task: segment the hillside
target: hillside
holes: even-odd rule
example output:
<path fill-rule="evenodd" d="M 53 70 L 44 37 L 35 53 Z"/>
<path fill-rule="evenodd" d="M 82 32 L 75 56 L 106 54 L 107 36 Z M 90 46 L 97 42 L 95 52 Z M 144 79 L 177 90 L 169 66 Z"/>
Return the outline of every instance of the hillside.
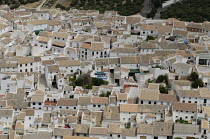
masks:
<path fill-rule="evenodd" d="M 20 5 L 25 5 L 31 3 L 33 3 L 38 1 L 40 0 L 0 0 L 0 5 L 5 5 L 3 4 L 7 5 L 12 9 L 18 8 Z"/>
<path fill-rule="evenodd" d="M 79 0 L 81 1 L 76 0 L 72 0 L 72 1 L 69 6 L 70 7 L 65 7 L 59 4 L 56 7 L 63 9 L 68 8 L 73 8 L 87 10 L 91 9 L 92 10 L 99 10 L 101 14 L 102 13 L 105 11 L 114 11 L 112 10 L 118 11 L 120 15 L 132 15 L 140 12 L 141 7 L 142 9 L 142 5 L 144 1 L 144 0 L 109 0 Z"/>
<path fill-rule="evenodd" d="M 162 12 L 161 13 L 161 18 L 165 19 L 170 18 L 176 18 L 185 21 L 187 21 L 192 22 L 190 21 L 198 22 L 202 22 L 207 20 L 210 21 L 210 0 L 185 0 L 182 2 L 177 2 L 177 3 L 172 5 L 171 7 L 166 10 Z"/>

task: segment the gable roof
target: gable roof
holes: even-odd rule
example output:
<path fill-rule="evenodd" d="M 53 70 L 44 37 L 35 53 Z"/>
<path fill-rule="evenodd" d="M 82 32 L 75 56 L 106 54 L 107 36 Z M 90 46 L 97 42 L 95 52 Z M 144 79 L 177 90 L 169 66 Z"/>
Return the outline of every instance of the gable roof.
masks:
<path fill-rule="evenodd" d="M 197 110 L 197 104 L 195 103 L 182 103 L 177 102 L 173 103 L 173 110 L 185 111 L 189 111 L 196 112 Z"/>
<path fill-rule="evenodd" d="M 62 98 L 58 100 L 57 103 L 58 106 L 77 106 L 77 103 L 78 99 L 72 99 L 66 98 Z"/>
<path fill-rule="evenodd" d="M 187 134 L 185 133 L 189 134 L 190 132 L 190 134 L 199 133 L 199 125 L 187 124 L 183 124 L 175 123 L 174 126 L 174 133 L 183 133 Z"/>
<path fill-rule="evenodd" d="M 120 112 L 132 112 L 137 113 L 138 111 L 138 104 L 120 104 Z"/>
<path fill-rule="evenodd" d="M 107 135 L 108 133 L 108 128 L 106 127 L 90 127 L 90 129 L 89 134 L 100 135 Z"/>

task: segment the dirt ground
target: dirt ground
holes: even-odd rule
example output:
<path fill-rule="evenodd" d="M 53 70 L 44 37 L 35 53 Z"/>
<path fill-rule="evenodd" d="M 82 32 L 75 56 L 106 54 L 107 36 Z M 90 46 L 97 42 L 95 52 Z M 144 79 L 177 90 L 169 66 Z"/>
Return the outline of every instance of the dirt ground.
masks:
<path fill-rule="evenodd" d="M 25 7 L 32 8 L 37 8 L 39 4 L 40 5 L 42 1 L 42 0 L 39 1 L 34 3 L 32 3 L 26 4 Z"/>

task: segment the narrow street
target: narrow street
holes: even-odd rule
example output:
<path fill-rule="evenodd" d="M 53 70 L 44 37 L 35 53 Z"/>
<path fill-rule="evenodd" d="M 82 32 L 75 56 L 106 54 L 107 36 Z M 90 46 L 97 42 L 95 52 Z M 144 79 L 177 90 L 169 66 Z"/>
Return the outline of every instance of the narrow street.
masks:
<path fill-rule="evenodd" d="M 36 10 L 40 10 L 43 5 L 47 0 L 43 0 L 41 4 L 36 8 Z"/>
<path fill-rule="evenodd" d="M 45 91 L 46 88 L 48 88 L 46 83 L 46 79 L 42 77 L 41 76 L 39 83 L 38 90 L 39 90 Z"/>
<path fill-rule="evenodd" d="M 143 7 L 140 14 L 145 17 L 147 16 L 147 14 L 151 12 L 152 8 L 152 0 L 145 0 L 143 5 L 145 6 Z"/>

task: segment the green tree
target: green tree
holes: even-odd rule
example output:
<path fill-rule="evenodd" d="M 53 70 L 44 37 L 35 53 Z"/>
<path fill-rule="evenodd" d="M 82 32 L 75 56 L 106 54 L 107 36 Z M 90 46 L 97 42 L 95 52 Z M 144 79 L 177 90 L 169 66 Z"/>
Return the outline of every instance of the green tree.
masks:
<path fill-rule="evenodd" d="M 157 79 L 156 80 L 157 84 L 158 83 L 164 82 L 165 78 L 165 75 L 159 75 Z"/>
<path fill-rule="evenodd" d="M 192 82 L 191 86 L 193 87 L 191 88 L 197 88 L 199 85 L 199 87 L 203 87 L 203 83 L 204 84 L 202 80 L 200 79 L 196 79 L 196 80 Z"/>
<path fill-rule="evenodd" d="M 94 86 L 97 86 L 106 85 L 110 82 L 106 81 L 102 80 L 104 79 L 96 78 L 92 78 L 92 82 Z"/>
<path fill-rule="evenodd" d="M 108 90 L 105 95 L 105 97 L 109 97 L 111 94 L 110 90 L 109 92 Z"/>
<path fill-rule="evenodd" d="M 83 86 L 84 84 L 84 80 L 82 78 L 78 78 L 75 82 L 75 85 L 78 86 Z"/>
<path fill-rule="evenodd" d="M 76 79 L 76 78 L 75 74 L 74 76 L 70 76 L 69 79 L 70 82 L 74 83 Z"/>
<path fill-rule="evenodd" d="M 84 88 L 88 89 L 92 89 L 93 84 L 91 83 L 89 84 L 87 84 L 89 85 Z"/>
<path fill-rule="evenodd" d="M 182 139 L 184 138 L 178 137 L 173 138 L 176 139 Z"/>
<path fill-rule="evenodd" d="M 105 93 L 103 92 L 98 96 L 101 97 L 105 97 Z"/>
<path fill-rule="evenodd" d="M 151 40 L 155 40 L 156 38 L 152 36 L 148 35 L 146 41 Z"/>
<path fill-rule="evenodd" d="M 164 94 L 168 94 L 168 89 L 166 87 L 162 86 L 160 86 L 159 89 L 160 93 Z"/>
<path fill-rule="evenodd" d="M 199 75 L 195 72 L 193 72 L 190 74 L 190 78 L 192 81 L 196 81 L 194 80 L 198 79 Z"/>
<path fill-rule="evenodd" d="M 147 14 L 147 18 L 154 18 L 156 13 L 157 13 L 157 12 L 156 8 L 153 8 L 151 12 Z"/>

